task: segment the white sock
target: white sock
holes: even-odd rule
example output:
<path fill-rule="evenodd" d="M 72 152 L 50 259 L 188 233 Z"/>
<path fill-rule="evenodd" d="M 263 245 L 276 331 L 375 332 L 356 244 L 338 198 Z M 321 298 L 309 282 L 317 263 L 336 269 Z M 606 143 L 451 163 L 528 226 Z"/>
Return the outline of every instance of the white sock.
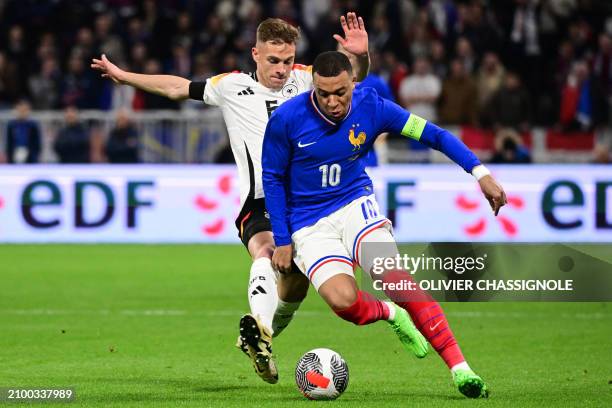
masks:
<path fill-rule="evenodd" d="M 389 310 L 389 317 L 387 320 L 392 322 L 395 318 L 395 314 L 396 310 L 393 302 L 389 302 L 388 301 L 384 302 L 387 306 Z"/>
<path fill-rule="evenodd" d="M 271 259 L 263 257 L 254 261 L 251 267 L 248 289 L 248 296 L 251 313 L 255 316 L 259 318 L 260 322 L 272 333 L 272 322 L 278 301 L 278 295 L 276 283 L 277 279 L 276 273 L 272 267 Z"/>
<path fill-rule="evenodd" d="M 279 298 L 276 310 L 273 319 L 272 323 L 273 335 L 275 337 L 279 335 L 287 326 L 293 318 L 295 312 L 301 304 L 301 302 L 286 302 Z"/>
<path fill-rule="evenodd" d="M 458 370 L 470 370 L 470 368 L 466 361 L 464 361 L 455 365 L 451 368 L 451 372 L 453 373 Z"/>

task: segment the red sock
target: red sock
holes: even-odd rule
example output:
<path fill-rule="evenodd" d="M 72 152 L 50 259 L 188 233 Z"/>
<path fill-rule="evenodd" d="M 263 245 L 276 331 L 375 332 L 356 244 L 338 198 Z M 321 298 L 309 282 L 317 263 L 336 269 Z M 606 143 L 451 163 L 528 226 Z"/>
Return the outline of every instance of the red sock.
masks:
<path fill-rule="evenodd" d="M 427 339 L 432 346 L 445 362 L 450 369 L 465 360 L 452 332 L 442 309 L 435 300 L 430 302 L 402 302 L 397 304 L 408 312 L 416 326 Z"/>
<path fill-rule="evenodd" d="M 416 326 L 426 338 L 432 346 L 445 362 L 449 368 L 465 361 L 460 348 L 457 343 L 448 323 L 441 306 L 426 293 L 420 290 L 414 291 L 409 291 L 395 291 L 386 293 L 393 301 L 408 312 Z M 403 271 L 396 271 L 385 274 L 384 282 L 397 282 L 401 280 L 412 280 L 409 274 Z"/>
<path fill-rule="evenodd" d="M 366 292 L 358 291 L 356 301 L 348 308 L 341 310 L 333 310 L 337 315 L 343 319 L 358 325 L 366 325 L 381 320 L 387 320 L 389 316 L 389 310 L 387 305 L 383 302 L 377 299 L 372 295 Z"/>

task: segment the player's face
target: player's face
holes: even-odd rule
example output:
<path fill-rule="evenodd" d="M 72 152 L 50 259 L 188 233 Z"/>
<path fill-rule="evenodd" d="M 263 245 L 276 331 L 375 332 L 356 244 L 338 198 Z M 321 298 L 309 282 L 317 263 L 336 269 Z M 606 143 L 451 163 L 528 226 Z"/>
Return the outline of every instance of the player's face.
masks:
<path fill-rule="evenodd" d="M 277 44 L 270 42 L 258 43 L 252 50 L 252 56 L 257 65 L 257 72 L 258 80 L 266 87 L 277 90 L 283 87 L 289 77 L 294 64 L 296 47 L 295 44 L 286 44 L 288 43 Z"/>
<path fill-rule="evenodd" d="M 354 86 L 354 79 L 347 71 L 343 71 L 340 75 L 333 77 L 325 77 L 315 74 L 313 80 L 317 101 L 323 113 L 332 119 L 338 121 L 343 119 L 347 114 L 351 103 Z"/>

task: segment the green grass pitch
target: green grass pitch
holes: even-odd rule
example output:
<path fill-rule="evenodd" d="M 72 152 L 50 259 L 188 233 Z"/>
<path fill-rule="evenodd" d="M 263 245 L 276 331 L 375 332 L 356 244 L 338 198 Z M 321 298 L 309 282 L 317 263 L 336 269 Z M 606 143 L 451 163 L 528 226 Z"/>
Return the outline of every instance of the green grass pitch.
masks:
<path fill-rule="evenodd" d="M 75 387 L 75 406 L 212 406 L 325 406 L 422 407 L 487 407 L 612 406 L 612 303 L 518 303 L 444 304 L 451 326 L 471 366 L 488 382 L 492 392 L 489 400 L 466 400 L 452 386 L 447 368 L 433 351 L 424 361 L 408 356 L 385 323 L 356 328 L 332 314 L 313 290 L 289 328 L 275 341 L 274 350 L 278 357 L 281 381 L 276 386 L 263 383 L 253 372 L 248 360 L 234 347 L 239 317 L 247 311 L 246 286 L 249 264 L 246 252 L 240 246 L 76 245 L 0 245 L 0 387 Z M 293 370 L 300 355 L 315 347 L 328 347 L 341 353 L 350 367 L 350 385 L 339 400 L 327 403 L 306 401 L 295 387 Z"/>

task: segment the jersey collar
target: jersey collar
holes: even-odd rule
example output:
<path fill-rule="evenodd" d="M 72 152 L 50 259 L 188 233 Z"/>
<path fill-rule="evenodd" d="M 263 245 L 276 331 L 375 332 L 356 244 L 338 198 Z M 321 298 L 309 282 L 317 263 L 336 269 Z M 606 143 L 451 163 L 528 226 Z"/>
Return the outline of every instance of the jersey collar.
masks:
<path fill-rule="evenodd" d="M 335 126 L 344 121 L 350 114 L 352 110 L 352 101 L 349 107 L 349 109 L 346 115 L 341 121 L 337 122 L 335 122 L 328 118 L 319 108 L 315 99 L 315 90 L 312 90 L 310 95 L 310 99 L 313 107 L 314 109 L 323 120 L 329 124 Z"/>

